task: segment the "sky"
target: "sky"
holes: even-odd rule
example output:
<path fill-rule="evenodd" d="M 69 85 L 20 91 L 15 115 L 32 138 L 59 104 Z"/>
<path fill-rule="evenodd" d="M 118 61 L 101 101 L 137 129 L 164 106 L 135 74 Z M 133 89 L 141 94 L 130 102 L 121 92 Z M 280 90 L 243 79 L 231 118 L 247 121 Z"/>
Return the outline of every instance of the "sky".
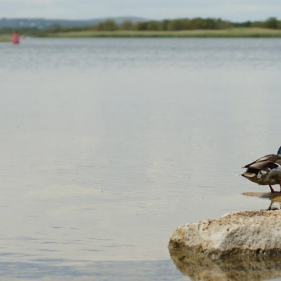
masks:
<path fill-rule="evenodd" d="M 259 20 L 263 20 L 272 16 L 281 18 L 281 0 L 0 0 L 0 18 L 37 18 L 60 19 L 90 19 L 107 17 L 130 16 L 134 16 L 158 20 L 176 18 L 210 17 L 221 18 L 234 21 Z"/>

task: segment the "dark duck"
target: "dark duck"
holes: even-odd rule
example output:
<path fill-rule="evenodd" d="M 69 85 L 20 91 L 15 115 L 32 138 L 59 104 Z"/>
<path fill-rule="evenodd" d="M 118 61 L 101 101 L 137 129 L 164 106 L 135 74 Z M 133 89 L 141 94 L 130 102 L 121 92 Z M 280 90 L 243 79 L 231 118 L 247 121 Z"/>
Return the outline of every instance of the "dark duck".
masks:
<path fill-rule="evenodd" d="M 272 193 L 281 193 L 281 147 L 280 147 L 277 153 L 278 154 L 271 154 L 264 156 L 253 162 L 244 166 L 243 168 L 247 168 L 247 170 L 243 173 L 241 175 L 251 181 L 260 185 L 267 185 L 269 186 Z M 277 184 L 278 184 L 280 185 L 280 191 L 275 191 L 272 186 Z"/>

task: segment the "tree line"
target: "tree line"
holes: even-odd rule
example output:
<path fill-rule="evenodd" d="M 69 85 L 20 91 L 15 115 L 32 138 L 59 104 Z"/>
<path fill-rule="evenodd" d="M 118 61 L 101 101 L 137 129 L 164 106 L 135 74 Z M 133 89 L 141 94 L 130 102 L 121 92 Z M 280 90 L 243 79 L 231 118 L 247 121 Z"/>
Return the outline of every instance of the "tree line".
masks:
<path fill-rule="evenodd" d="M 245 27 L 249 28 L 253 27 L 273 29 L 281 29 L 281 22 L 276 18 L 272 17 L 264 21 L 256 21 L 236 22 L 232 22 L 220 19 L 210 18 L 196 18 L 190 19 L 186 18 L 182 19 L 165 20 L 159 21 L 154 20 L 148 21 L 139 22 L 125 21 L 121 24 L 117 24 L 114 20 L 108 20 L 101 22 L 94 26 L 66 27 L 62 27 L 58 24 L 54 24 L 54 25 L 47 29 L 41 30 L 35 28 L 29 29 L 24 29 L 25 33 L 35 33 L 38 35 L 48 33 L 70 32 L 75 31 L 115 31 L 119 30 L 124 31 L 172 31 L 195 30 L 216 30 L 232 28 L 237 27 Z M 0 33 L 6 33 L 11 31 L 11 28 L 0 29 Z"/>
<path fill-rule="evenodd" d="M 26 28 L 21 28 L 15 29 L 20 33 L 18 34 L 30 34 L 34 32 L 38 31 L 38 29 L 34 27 L 30 28 L 31 27 L 24 27 Z M 15 28 L 7 27 L 2 27 L 4 28 L 0 28 L 0 34 L 10 34 L 14 32 Z"/>
<path fill-rule="evenodd" d="M 82 27 L 60 27 L 59 25 L 55 25 L 49 28 L 48 32 L 56 32 L 79 31 L 85 30 L 104 31 L 115 31 L 119 30 L 130 31 L 171 31 L 194 30 L 215 30 L 226 29 L 236 27 L 254 27 L 274 29 L 281 29 L 281 22 L 276 18 L 272 17 L 264 21 L 259 21 L 251 22 L 253 21 L 239 22 L 232 22 L 220 19 L 208 18 L 179 19 L 157 21 L 155 20 L 139 22 L 135 23 L 131 21 L 125 21 L 121 24 L 117 24 L 114 20 L 108 20 L 101 22 L 94 26 Z"/>

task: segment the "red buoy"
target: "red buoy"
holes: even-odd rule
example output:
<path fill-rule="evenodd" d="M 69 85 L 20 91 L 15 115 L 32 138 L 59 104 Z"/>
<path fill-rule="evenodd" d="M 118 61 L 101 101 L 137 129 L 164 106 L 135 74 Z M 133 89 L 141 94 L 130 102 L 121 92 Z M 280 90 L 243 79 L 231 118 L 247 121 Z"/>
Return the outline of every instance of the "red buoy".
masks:
<path fill-rule="evenodd" d="M 19 36 L 17 31 L 14 31 L 13 34 L 12 39 L 12 43 L 15 44 L 19 44 Z"/>

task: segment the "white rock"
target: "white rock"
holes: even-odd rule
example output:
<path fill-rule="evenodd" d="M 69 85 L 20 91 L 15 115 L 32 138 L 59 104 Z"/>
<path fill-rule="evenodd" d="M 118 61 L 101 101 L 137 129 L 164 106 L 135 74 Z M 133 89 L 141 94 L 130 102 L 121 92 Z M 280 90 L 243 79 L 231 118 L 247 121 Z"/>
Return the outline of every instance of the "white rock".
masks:
<path fill-rule="evenodd" d="M 233 256 L 247 258 L 256 257 L 281 256 L 281 211 L 249 211 L 230 213 L 218 219 L 212 220 L 204 220 L 180 226 L 175 229 L 170 239 L 169 250 L 184 250 L 187 255 L 196 255 L 200 258 L 208 257 L 214 260 L 221 258 Z"/>

